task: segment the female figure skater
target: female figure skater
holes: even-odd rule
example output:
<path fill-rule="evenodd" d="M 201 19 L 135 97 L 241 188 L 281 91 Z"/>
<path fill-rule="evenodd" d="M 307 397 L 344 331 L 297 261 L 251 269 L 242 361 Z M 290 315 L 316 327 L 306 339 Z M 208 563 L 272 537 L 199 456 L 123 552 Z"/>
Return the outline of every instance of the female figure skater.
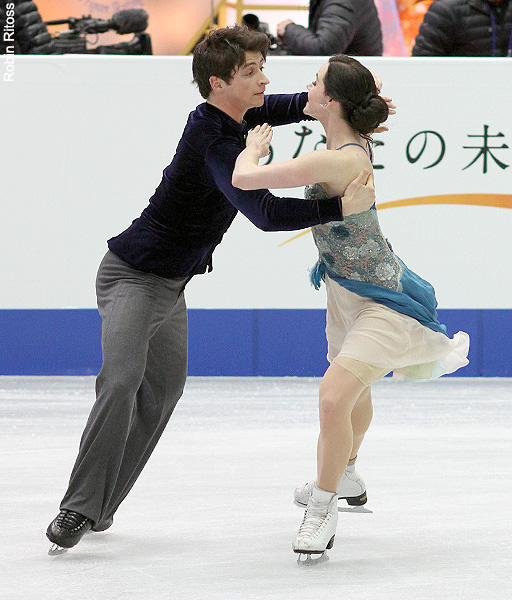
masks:
<path fill-rule="evenodd" d="M 329 366 L 320 384 L 319 395 L 320 432 L 317 451 L 317 479 L 295 490 L 295 500 L 308 506 L 292 549 L 297 553 L 321 555 L 333 545 L 337 522 L 337 490 L 347 467 L 350 472 L 372 417 L 370 385 L 392 371 L 400 376 L 418 380 L 435 378 L 468 364 L 469 336 L 461 331 L 451 339 L 437 319 L 435 292 L 431 285 L 409 270 L 394 253 L 380 229 L 374 205 L 372 209 L 350 215 L 342 221 L 313 226 L 312 231 L 319 253 L 318 263 L 313 270 L 312 281 L 318 289 L 322 279 L 327 287 L 327 322 L 326 327 Z M 316 118 L 325 128 L 327 149 L 314 151 L 286 162 L 259 166 L 257 161 L 268 153 L 272 132 L 268 125 L 259 126 L 249 134 L 246 148 L 238 157 L 232 179 L 234 185 L 243 189 L 296 187 L 306 185 L 306 198 L 341 196 L 349 183 L 364 169 L 372 170 L 371 133 L 388 117 L 388 106 L 380 95 L 371 72 L 354 59 L 344 55 L 335 55 L 321 67 L 314 82 L 308 85 L 308 100 L 304 112 Z"/>

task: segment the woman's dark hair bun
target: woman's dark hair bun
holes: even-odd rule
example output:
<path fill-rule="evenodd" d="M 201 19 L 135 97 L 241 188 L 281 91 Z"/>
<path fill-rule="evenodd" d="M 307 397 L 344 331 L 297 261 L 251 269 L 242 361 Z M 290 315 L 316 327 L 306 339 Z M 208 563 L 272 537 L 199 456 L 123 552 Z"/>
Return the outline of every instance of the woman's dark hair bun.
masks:
<path fill-rule="evenodd" d="M 371 132 L 387 119 L 389 112 L 386 102 L 379 96 L 373 76 L 370 71 L 357 60 L 345 55 L 335 55 L 329 59 L 329 65 L 324 78 L 325 93 L 340 103 L 344 116 L 357 132 L 366 137 L 370 136 Z"/>
<path fill-rule="evenodd" d="M 364 135 L 370 133 L 388 118 L 388 107 L 385 101 L 377 94 L 369 94 L 362 102 L 354 106 L 348 119 L 352 126 L 360 133 Z"/>

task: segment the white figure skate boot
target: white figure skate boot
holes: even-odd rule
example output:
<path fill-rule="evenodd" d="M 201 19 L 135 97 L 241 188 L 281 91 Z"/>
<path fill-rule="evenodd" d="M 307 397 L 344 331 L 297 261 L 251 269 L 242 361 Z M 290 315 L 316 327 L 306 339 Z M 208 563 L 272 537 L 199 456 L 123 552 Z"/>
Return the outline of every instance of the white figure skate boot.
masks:
<path fill-rule="evenodd" d="M 323 562 L 328 559 L 324 552 L 333 547 L 338 518 L 337 501 L 337 494 L 325 491 L 314 486 L 296 539 L 292 546 L 294 552 L 300 555 L 298 559 L 299 564 L 308 564 L 319 562 Z M 315 560 L 311 560 L 311 555 L 319 555 Z"/>
<path fill-rule="evenodd" d="M 338 499 L 344 499 L 351 506 L 362 506 L 367 502 L 367 498 L 365 482 L 356 471 L 352 472 L 345 471 L 341 479 L 337 489 Z M 303 506 L 307 505 L 313 489 L 316 484 L 315 480 L 296 488 L 294 492 L 294 499 L 297 504 Z"/>

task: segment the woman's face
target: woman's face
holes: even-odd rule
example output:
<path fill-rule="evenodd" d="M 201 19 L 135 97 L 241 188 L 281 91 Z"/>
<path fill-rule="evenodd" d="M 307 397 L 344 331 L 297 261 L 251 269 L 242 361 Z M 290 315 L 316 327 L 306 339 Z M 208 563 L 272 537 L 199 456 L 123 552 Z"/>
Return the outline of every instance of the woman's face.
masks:
<path fill-rule="evenodd" d="M 328 102 L 329 98 L 325 93 L 325 89 L 323 80 L 329 63 L 325 63 L 319 70 L 314 81 L 307 85 L 308 95 L 308 101 L 304 109 L 305 114 L 315 117 L 323 112 L 325 112 L 326 106 L 323 106 Z"/>

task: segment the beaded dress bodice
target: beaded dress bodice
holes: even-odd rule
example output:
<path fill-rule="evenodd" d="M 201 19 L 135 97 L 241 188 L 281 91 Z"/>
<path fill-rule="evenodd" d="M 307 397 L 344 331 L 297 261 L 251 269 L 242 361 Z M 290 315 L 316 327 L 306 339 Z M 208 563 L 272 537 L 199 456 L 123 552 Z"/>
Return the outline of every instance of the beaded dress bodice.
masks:
<path fill-rule="evenodd" d="M 389 288 L 399 292 L 403 289 L 400 281 L 402 274 L 402 265 L 391 249 L 380 228 L 376 210 L 372 209 L 358 214 L 348 216 L 342 221 L 329 223 L 313 226 L 312 231 L 315 242 L 319 252 L 319 258 L 324 264 L 328 273 L 340 278 L 369 283 Z M 329 197 L 319 183 L 306 187 L 305 197 L 309 199 L 321 199 Z"/>

